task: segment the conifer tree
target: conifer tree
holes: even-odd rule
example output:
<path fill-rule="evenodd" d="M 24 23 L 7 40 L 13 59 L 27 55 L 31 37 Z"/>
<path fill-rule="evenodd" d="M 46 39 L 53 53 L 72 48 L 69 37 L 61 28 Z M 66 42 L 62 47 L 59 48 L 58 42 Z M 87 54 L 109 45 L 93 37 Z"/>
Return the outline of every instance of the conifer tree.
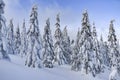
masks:
<path fill-rule="evenodd" d="M 41 46 L 42 42 L 41 40 L 40 42 L 40 36 L 41 38 L 40 34 L 38 22 L 38 14 L 37 10 L 38 10 L 36 5 L 35 4 L 32 8 L 32 11 L 30 17 L 30 27 L 27 33 L 29 45 L 28 43 L 27 56 L 27 58 L 25 64 L 26 65 L 29 67 L 41 67 L 40 52 L 41 54 L 40 50 L 41 52 L 42 44 Z"/>
<path fill-rule="evenodd" d="M 70 64 L 71 62 L 71 55 L 72 53 L 70 43 L 70 37 L 68 36 L 67 27 L 66 25 L 65 27 L 62 34 L 63 36 L 63 40 L 62 44 L 64 49 L 64 55 L 66 59 L 67 63 L 66 61 L 66 64 Z"/>
<path fill-rule="evenodd" d="M 53 42 L 50 28 L 50 24 L 49 17 L 46 21 L 46 25 L 44 29 L 43 40 L 43 52 L 42 50 L 43 56 L 43 64 L 45 67 L 52 68 L 53 66 L 53 61 L 55 57 L 53 47 Z"/>
<path fill-rule="evenodd" d="M 118 60 L 119 55 L 120 56 L 118 49 L 117 43 L 117 39 L 115 33 L 114 25 L 113 24 L 114 20 L 111 20 L 110 23 L 109 31 L 108 38 L 109 52 L 109 57 L 110 67 L 113 67 L 118 65 L 118 61 L 117 63 Z"/>
<path fill-rule="evenodd" d="M 55 38 L 55 42 L 54 47 L 55 59 L 57 60 L 54 60 L 58 63 L 57 64 L 61 65 L 67 63 L 66 58 L 64 54 L 64 50 L 62 42 L 64 42 L 62 40 L 63 38 L 62 33 L 60 27 L 60 21 L 59 14 L 58 14 L 56 19 L 57 21 L 55 25 L 56 25 L 56 28 L 54 36 Z"/>
<path fill-rule="evenodd" d="M 15 39 L 14 46 L 15 54 L 20 54 L 20 49 L 21 51 L 20 47 L 21 49 L 21 40 L 20 33 L 19 24 L 18 24 L 15 34 Z"/>
<path fill-rule="evenodd" d="M 80 34 L 80 30 L 78 28 L 77 36 L 74 47 L 73 46 L 72 59 L 72 65 L 71 69 L 75 71 L 81 70 L 80 69 L 80 64 L 81 66 L 80 62 L 79 53 L 79 47 L 80 49 L 79 44 Z"/>
<path fill-rule="evenodd" d="M 102 54 L 103 59 L 102 57 L 103 60 L 102 61 L 105 66 L 109 66 L 109 61 L 108 48 L 107 42 L 104 42 L 102 36 L 103 35 L 101 35 L 99 43 L 100 45 L 100 54 Z"/>
<path fill-rule="evenodd" d="M 103 56 L 101 52 L 100 54 L 100 47 L 97 37 L 97 33 L 96 28 L 94 22 L 93 24 L 93 30 L 92 34 L 93 38 L 93 45 L 94 43 L 93 47 L 94 53 L 92 60 L 93 60 L 93 70 L 94 76 L 99 73 L 103 70 Z"/>
<path fill-rule="evenodd" d="M 27 53 L 28 44 L 27 41 L 27 35 L 25 23 L 25 20 L 24 20 L 22 28 L 21 37 L 21 52 L 20 53 L 22 57 L 26 55 Z"/>
<path fill-rule="evenodd" d="M 7 27 L 9 27 L 8 30 L 7 36 L 8 42 L 8 50 L 10 54 L 14 54 L 14 29 L 13 20 L 11 18 L 9 26 Z"/>
<path fill-rule="evenodd" d="M 3 1 L 4 0 L 0 0 L 0 59 L 5 59 L 10 60 L 9 56 L 8 55 L 8 50 L 6 44 L 7 42 L 8 44 L 7 39 L 7 34 L 6 21 L 3 15 L 4 14 L 4 10 L 5 4 Z"/>
<path fill-rule="evenodd" d="M 109 80 L 119 80 L 117 79 L 117 75 L 115 75 L 115 74 L 119 74 L 120 71 L 120 65 L 119 64 L 120 63 L 120 58 L 119 58 L 120 57 L 119 50 L 118 50 L 117 39 L 115 33 L 114 25 L 113 25 L 114 20 L 112 20 L 110 21 L 109 34 L 108 34 L 108 45 L 109 45 L 109 62 L 110 62 L 110 68 L 111 68 L 111 72 L 110 75 L 111 77 L 109 78 Z M 114 75 L 113 75 L 114 74 Z"/>
<path fill-rule="evenodd" d="M 82 61 L 81 60 L 81 65 L 82 71 L 86 73 L 86 74 L 91 73 L 92 73 L 93 67 L 93 62 L 92 58 L 94 57 L 93 50 L 93 40 L 91 31 L 91 27 L 89 21 L 88 14 L 86 10 L 83 14 L 82 23 L 81 35 L 79 44 L 80 46 L 80 52 L 79 53 L 80 57 L 79 57 Z M 94 77 L 94 74 L 93 75 Z"/>

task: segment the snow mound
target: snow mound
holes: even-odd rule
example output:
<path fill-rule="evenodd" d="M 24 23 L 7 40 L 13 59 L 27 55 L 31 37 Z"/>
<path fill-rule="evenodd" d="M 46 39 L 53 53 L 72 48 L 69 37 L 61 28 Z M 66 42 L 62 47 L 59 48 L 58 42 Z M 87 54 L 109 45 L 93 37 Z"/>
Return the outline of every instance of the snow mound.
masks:
<path fill-rule="evenodd" d="M 18 56 L 13 55 L 9 55 L 11 59 L 11 62 L 3 60 L 0 60 L 0 80 L 108 80 L 108 74 L 107 70 L 106 73 L 101 74 L 101 75 L 94 78 L 91 74 L 85 75 L 87 74 L 82 74 L 82 73 L 78 71 L 79 72 L 71 71 L 71 67 L 67 65 L 61 66 L 56 66 L 53 68 L 40 68 L 42 69 L 36 68 L 29 68 L 25 66 L 24 67 L 24 63 L 25 59 Z"/>

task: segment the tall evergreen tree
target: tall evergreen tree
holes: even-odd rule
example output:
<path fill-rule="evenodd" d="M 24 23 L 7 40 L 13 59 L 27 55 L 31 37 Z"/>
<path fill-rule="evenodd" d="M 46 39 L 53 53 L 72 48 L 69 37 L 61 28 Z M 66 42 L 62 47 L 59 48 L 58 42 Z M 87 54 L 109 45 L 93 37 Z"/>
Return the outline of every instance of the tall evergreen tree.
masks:
<path fill-rule="evenodd" d="M 105 66 L 109 66 L 109 61 L 108 48 L 107 42 L 104 42 L 102 36 L 103 35 L 101 35 L 99 43 L 100 45 L 100 54 L 102 54 L 102 58 L 103 60 L 102 61 Z"/>
<path fill-rule="evenodd" d="M 93 30 L 92 34 L 93 38 L 93 42 L 94 46 L 93 44 L 94 54 L 92 59 L 93 61 L 93 70 L 94 76 L 98 73 L 100 73 L 103 69 L 103 56 L 101 52 L 100 54 L 100 47 L 99 42 L 97 38 L 97 33 L 96 28 L 94 22 L 93 24 Z"/>
<path fill-rule="evenodd" d="M 40 58 L 38 59 L 42 59 L 40 57 L 41 51 L 43 44 L 42 45 L 42 40 L 39 28 L 38 14 L 37 9 L 38 11 L 38 9 L 36 5 L 34 5 L 31 12 L 30 17 L 30 28 L 32 28 L 34 27 L 33 31 L 34 29 L 34 32 L 36 40 L 36 44 L 35 45 L 38 57 Z M 28 34 L 29 34 L 31 29 L 29 29 L 27 33 Z"/>
<path fill-rule="evenodd" d="M 27 41 L 27 35 L 25 23 L 25 20 L 24 20 L 22 28 L 21 37 L 21 52 L 20 53 L 22 57 L 26 55 L 27 53 L 28 44 Z"/>
<path fill-rule="evenodd" d="M 108 38 L 109 51 L 109 55 L 110 67 L 117 66 L 117 61 L 119 60 L 117 60 L 120 55 L 118 49 L 117 43 L 117 39 L 115 33 L 113 22 L 115 20 L 111 20 L 110 23 L 109 31 Z"/>
<path fill-rule="evenodd" d="M 5 4 L 3 1 L 4 0 L 0 0 L 0 59 L 5 59 L 10 60 L 9 56 L 8 55 L 7 46 L 6 48 L 7 38 L 6 39 L 7 34 L 6 21 L 3 15 L 4 14 L 4 10 Z"/>
<path fill-rule="evenodd" d="M 74 47 L 73 46 L 72 57 L 72 65 L 71 69 L 76 71 L 80 70 L 80 64 L 81 66 L 79 55 L 79 47 L 80 49 L 79 44 L 80 34 L 80 30 L 78 28 L 77 36 Z"/>
<path fill-rule="evenodd" d="M 42 45 L 42 41 L 40 41 L 40 36 L 41 38 L 40 34 L 38 22 L 38 14 L 37 10 L 38 10 L 36 5 L 35 4 L 32 8 L 32 11 L 30 17 L 30 27 L 27 33 L 28 37 L 28 43 L 29 41 L 27 52 L 27 56 L 28 54 L 25 64 L 26 65 L 29 67 L 41 67 L 40 61 L 41 63 L 40 57 L 40 53 L 42 52 L 40 52 L 42 47 L 41 43 Z"/>
<path fill-rule="evenodd" d="M 70 64 L 71 62 L 71 57 L 72 53 L 70 43 L 70 37 L 68 36 L 67 27 L 66 25 L 65 27 L 62 34 L 63 36 L 63 40 L 62 44 L 64 49 L 64 55 L 66 59 L 67 63 L 66 61 L 66 64 Z"/>
<path fill-rule="evenodd" d="M 43 63 L 45 67 L 47 67 L 52 68 L 53 66 L 53 61 L 55 57 L 53 47 L 53 43 L 52 36 L 50 28 L 50 24 L 49 17 L 46 21 L 46 25 L 44 29 L 43 40 L 43 52 L 42 50 L 43 56 Z"/>
<path fill-rule="evenodd" d="M 15 34 L 15 38 L 14 42 L 15 40 L 14 45 L 15 54 L 20 54 L 20 49 L 21 51 L 20 47 L 21 49 L 21 40 L 20 33 L 19 24 L 18 24 Z"/>
<path fill-rule="evenodd" d="M 8 38 L 8 51 L 10 54 L 14 54 L 14 29 L 13 20 L 11 18 L 10 23 L 8 27 L 7 40 Z"/>
<path fill-rule="evenodd" d="M 56 60 L 55 61 L 60 65 L 65 64 L 67 62 L 65 57 L 64 54 L 64 49 L 62 44 L 62 40 L 63 38 L 62 33 L 60 27 L 60 21 L 59 14 L 58 14 L 56 19 L 57 21 L 55 25 L 56 25 L 56 28 L 54 36 L 55 36 L 55 41 L 54 48 L 55 58 Z"/>
<path fill-rule="evenodd" d="M 91 73 L 92 73 L 93 67 L 93 59 L 92 58 L 94 57 L 93 50 L 93 39 L 91 31 L 91 27 L 89 21 L 88 14 L 86 10 L 83 14 L 82 23 L 81 35 L 79 44 L 80 46 L 80 53 L 79 51 L 80 57 L 78 58 L 81 58 L 82 62 L 81 60 L 81 65 L 82 71 L 86 73 L 86 74 Z"/>
<path fill-rule="evenodd" d="M 114 25 L 113 25 L 114 20 L 112 20 L 110 21 L 109 34 L 108 34 L 108 45 L 109 45 L 109 62 L 110 62 L 111 73 L 110 73 L 110 76 L 113 76 L 109 78 L 109 80 L 119 80 L 116 78 L 117 76 L 115 74 L 120 74 L 120 54 L 119 54 L 118 45 L 117 45 L 117 39 L 115 33 Z M 114 74 L 114 75 L 113 75 Z"/>

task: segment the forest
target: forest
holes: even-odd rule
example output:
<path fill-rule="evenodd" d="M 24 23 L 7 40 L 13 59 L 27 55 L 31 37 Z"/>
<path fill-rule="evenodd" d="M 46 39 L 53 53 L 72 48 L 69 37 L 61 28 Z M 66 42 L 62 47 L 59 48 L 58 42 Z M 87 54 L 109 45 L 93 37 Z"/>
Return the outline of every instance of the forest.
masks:
<path fill-rule="evenodd" d="M 111 19 L 109 24 L 109 28 L 108 30 L 109 32 L 107 37 L 107 41 L 105 41 L 101 35 L 99 40 L 98 37 L 95 23 L 91 24 L 89 20 L 88 10 L 83 10 L 81 22 L 81 27 L 78 31 L 76 37 L 72 40 L 69 35 L 68 32 L 67 26 L 65 26 L 63 30 L 61 29 L 60 18 L 60 13 L 56 14 L 55 31 L 53 35 L 51 32 L 50 18 L 46 19 L 46 23 L 44 27 L 43 34 L 42 36 L 41 34 L 39 24 L 38 13 L 38 9 L 37 5 L 34 5 L 31 10 L 31 12 L 29 18 L 29 26 L 26 26 L 26 22 L 27 21 L 23 20 L 23 26 L 21 26 L 21 32 L 20 30 L 20 26 L 18 25 L 15 31 L 13 20 L 12 18 L 9 22 L 9 25 L 7 26 L 5 17 L 4 16 L 4 11 L 5 3 L 1 0 L 0 1 L 0 60 L 6 60 L 11 63 L 11 59 L 10 55 L 13 55 L 18 56 L 25 59 L 23 63 L 24 63 L 24 66 L 32 68 L 50 68 L 48 69 L 56 68 L 56 66 L 68 65 L 69 66 L 71 71 L 84 73 L 86 75 L 91 74 L 94 78 L 101 74 L 101 73 L 105 73 L 106 69 L 110 70 L 109 77 L 108 75 L 109 80 L 120 80 L 120 49 L 119 40 L 117 39 L 114 27 L 114 20 Z M 28 30 L 25 28 L 28 27 Z"/>

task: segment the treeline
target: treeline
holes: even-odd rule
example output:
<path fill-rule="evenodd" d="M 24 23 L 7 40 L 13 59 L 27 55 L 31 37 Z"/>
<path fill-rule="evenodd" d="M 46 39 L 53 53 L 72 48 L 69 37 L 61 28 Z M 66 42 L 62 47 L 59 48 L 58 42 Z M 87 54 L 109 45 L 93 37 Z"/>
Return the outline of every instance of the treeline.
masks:
<path fill-rule="evenodd" d="M 110 21 L 108 37 L 108 41 L 104 42 L 102 35 L 99 41 L 97 35 L 95 24 L 91 25 L 89 21 L 88 12 L 84 11 L 82 15 L 81 29 L 78 29 L 77 35 L 76 36 L 76 40 L 70 40 L 70 38 L 68 34 L 67 27 L 65 27 L 63 31 L 60 28 L 60 17 L 57 13 L 55 25 L 56 27 L 55 32 L 53 37 L 52 37 L 50 24 L 50 20 L 49 17 L 46 21 L 46 26 L 44 26 L 44 31 L 43 35 L 40 34 L 39 25 L 37 6 L 33 6 L 31 11 L 30 18 L 30 25 L 28 30 L 26 30 L 25 19 L 23 22 L 22 30 L 20 33 L 19 24 L 15 32 L 14 28 L 13 21 L 11 18 L 10 23 L 6 28 L 5 20 L 3 15 L 4 11 L 4 7 L 5 5 L 3 1 L 2 1 L 0 5 L 0 54 L 0 59 L 6 59 L 10 60 L 10 59 L 8 55 L 9 54 L 19 55 L 26 58 L 25 62 L 25 66 L 32 67 L 36 67 L 40 68 L 44 67 L 51 68 L 55 67 L 55 65 L 62 65 L 66 64 L 71 66 L 71 70 L 78 71 L 80 71 L 87 74 L 91 73 L 94 77 L 98 74 L 104 72 L 106 68 L 112 69 L 110 70 L 117 70 L 119 74 L 120 70 L 120 49 L 119 44 L 117 40 L 117 38 L 115 34 L 114 23 L 113 25 L 114 20 Z"/>

